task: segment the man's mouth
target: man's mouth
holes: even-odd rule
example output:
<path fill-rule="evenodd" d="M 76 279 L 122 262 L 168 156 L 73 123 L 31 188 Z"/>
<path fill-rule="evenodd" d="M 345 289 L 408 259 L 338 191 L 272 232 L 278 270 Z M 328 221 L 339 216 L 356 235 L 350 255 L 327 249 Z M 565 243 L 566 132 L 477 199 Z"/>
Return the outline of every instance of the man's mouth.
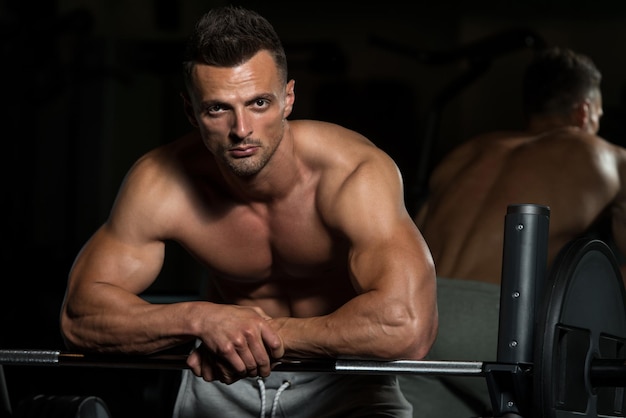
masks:
<path fill-rule="evenodd" d="M 256 151 L 259 147 L 255 145 L 249 145 L 247 146 L 241 146 L 233 148 L 232 147 L 229 151 L 232 156 L 236 158 L 242 158 L 250 156 L 256 153 Z"/>

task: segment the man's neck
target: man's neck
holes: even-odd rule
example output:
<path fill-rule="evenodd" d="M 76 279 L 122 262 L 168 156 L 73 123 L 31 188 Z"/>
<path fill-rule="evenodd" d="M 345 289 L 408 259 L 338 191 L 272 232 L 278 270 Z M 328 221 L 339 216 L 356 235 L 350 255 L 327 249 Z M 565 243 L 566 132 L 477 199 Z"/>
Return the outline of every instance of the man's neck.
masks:
<path fill-rule="evenodd" d="M 557 129 L 566 128 L 579 127 L 569 118 L 559 115 L 535 115 L 530 118 L 527 125 L 527 130 L 532 134 L 540 134 L 549 131 Z"/>

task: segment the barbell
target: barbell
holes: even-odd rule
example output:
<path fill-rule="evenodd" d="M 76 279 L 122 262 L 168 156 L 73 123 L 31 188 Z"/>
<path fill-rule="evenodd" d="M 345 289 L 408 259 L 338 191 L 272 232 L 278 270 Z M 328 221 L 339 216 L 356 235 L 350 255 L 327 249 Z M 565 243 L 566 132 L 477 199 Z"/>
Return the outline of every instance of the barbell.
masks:
<path fill-rule="evenodd" d="M 612 251 L 602 240 L 581 238 L 574 240 L 561 250 L 553 264 L 549 278 L 546 269 L 549 208 L 540 204 L 509 205 L 505 219 L 505 229 L 497 356 L 497 361 L 413 360 L 384 361 L 351 359 L 282 359 L 273 365 L 273 371 L 320 372 L 347 374 L 413 374 L 445 376 L 472 376 L 485 378 L 492 402 L 494 417 L 508 416 L 557 418 L 578 417 L 624 417 L 626 412 L 626 294 L 619 267 Z M 69 352 L 57 350 L 0 349 L 0 365 L 21 366 L 70 366 L 120 368 L 187 369 L 186 355 L 159 354 L 140 356 Z"/>

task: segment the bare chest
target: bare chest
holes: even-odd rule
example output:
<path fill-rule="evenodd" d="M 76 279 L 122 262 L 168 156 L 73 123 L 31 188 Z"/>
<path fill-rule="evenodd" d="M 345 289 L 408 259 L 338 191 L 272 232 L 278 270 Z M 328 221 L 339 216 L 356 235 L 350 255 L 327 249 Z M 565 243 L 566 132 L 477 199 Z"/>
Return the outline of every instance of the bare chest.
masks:
<path fill-rule="evenodd" d="M 193 222 L 181 231 L 180 241 L 200 261 L 222 278 L 242 282 L 261 282 L 269 280 L 298 279 L 311 279 L 340 270 L 345 271 L 346 255 L 344 242 L 325 226 L 320 218 L 310 205 L 291 205 L 272 210 L 255 210 L 245 206 L 236 206 L 220 214 L 212 215 L 203 221 Z"/>

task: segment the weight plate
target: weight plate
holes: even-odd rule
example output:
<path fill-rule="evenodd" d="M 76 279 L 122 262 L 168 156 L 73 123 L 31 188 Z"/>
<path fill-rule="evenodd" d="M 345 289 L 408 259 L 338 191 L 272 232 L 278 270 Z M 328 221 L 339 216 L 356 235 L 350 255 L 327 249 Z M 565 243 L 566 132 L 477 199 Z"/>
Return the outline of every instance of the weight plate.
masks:
<path fill-rule="evenodd" d="M 535 416 L 549 418 L 580 417 L 624 417 L 624 388 L 592 388 L 588 375 L 592 358 L 624 358 L 626 343 L 626 310 L 624 286 L 616 260 L 609 247 L 601 240 L 579 239 L 573 241 L 562 250 L 554 263 L 547 283 L 541 312 L 537 317 L 535 344 L 533 383 Z"/>

